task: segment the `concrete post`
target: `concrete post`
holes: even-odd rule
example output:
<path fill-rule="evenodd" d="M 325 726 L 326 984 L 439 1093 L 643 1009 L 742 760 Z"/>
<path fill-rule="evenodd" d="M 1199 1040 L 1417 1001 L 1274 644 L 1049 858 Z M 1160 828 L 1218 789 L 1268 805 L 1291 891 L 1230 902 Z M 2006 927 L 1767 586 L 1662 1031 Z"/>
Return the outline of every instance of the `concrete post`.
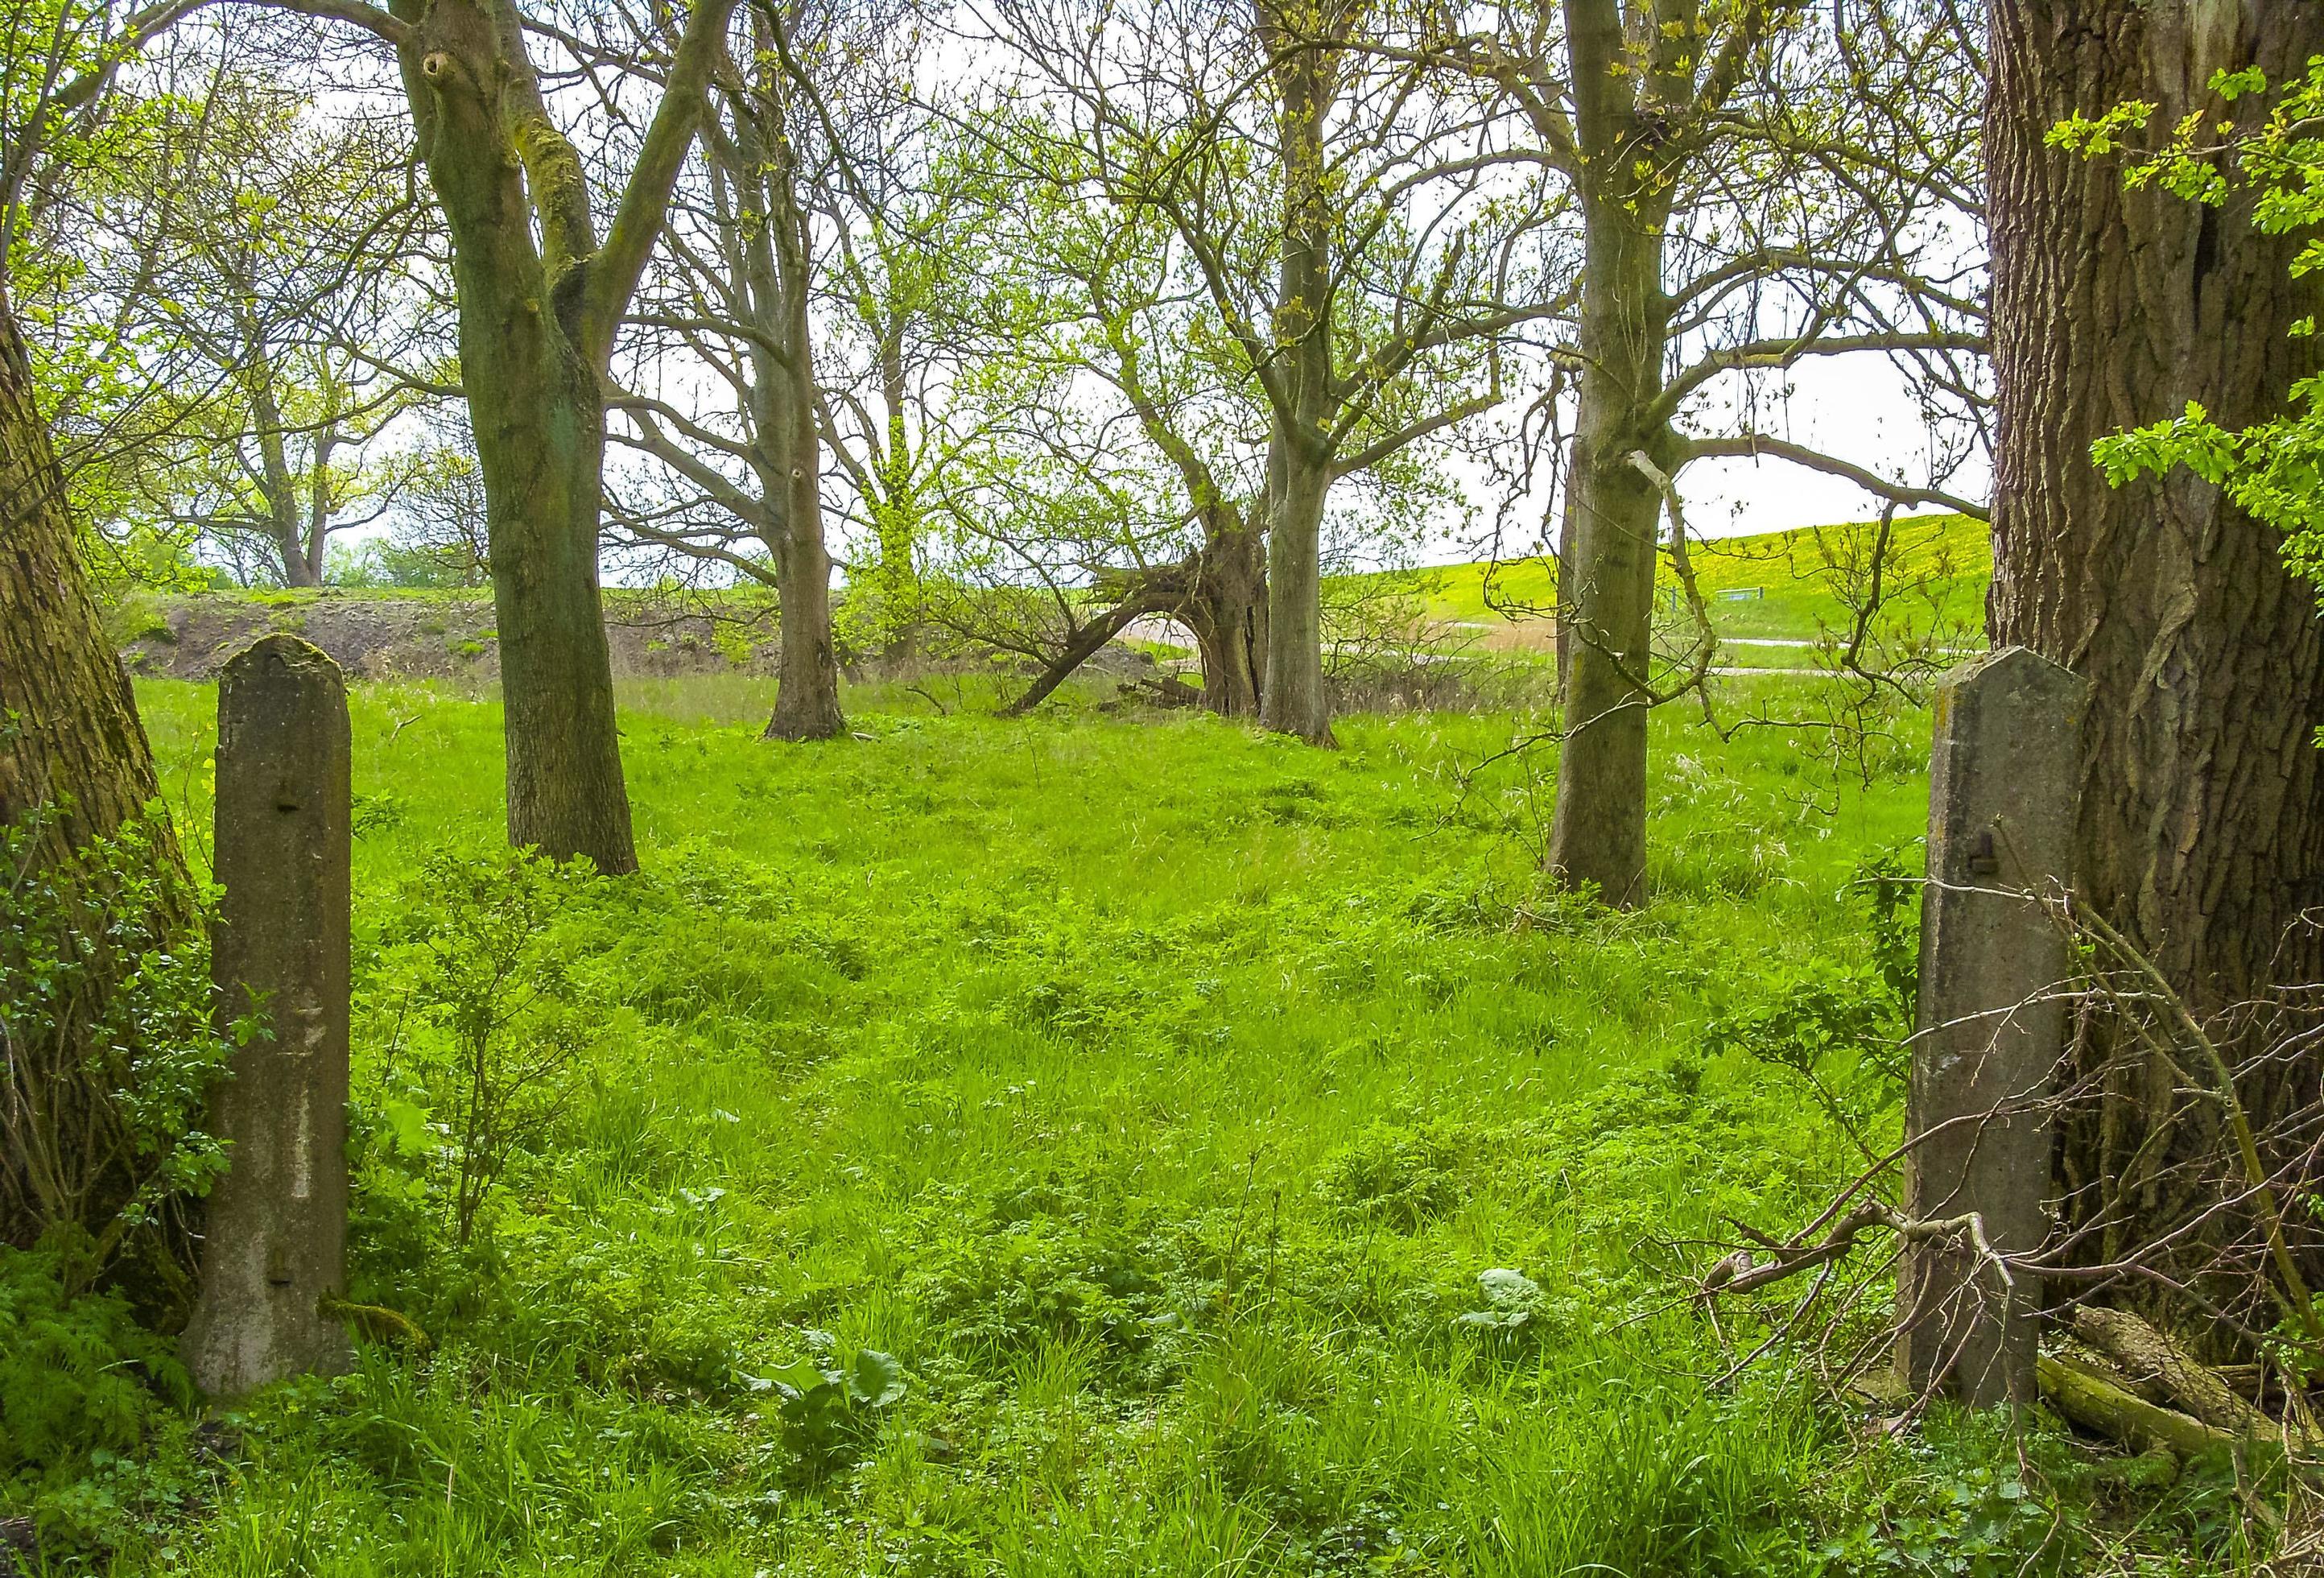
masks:
<path fill-rule="evenodd" d="M 2052 990 L 2066 977 L 2070 954 L 2061 933 L 2034 895 L 2060 891 L 2070 878 L 2086 682 L 2029 649 L 2012 647 L 1956 670 L 1941 684 L 1935 702 L 1927 883 L 1923 902 L 1918 1011 L 1905 1123 L 1907 1137 L 1923 1137 L 1906 1155 L 1904 1212 L 1915 1222 L 1977 1216 L 1986 1245 L 1997 1254 L 2034 1252 L 2047 1238 L 2053 1128 L 2046 1106 L 2062 1047 L 2063 1004 Z M 2012 1287 L 1967 1232 L 1908 1243 L 1898 1270 L 1899 1374 L 1910 1396 L 1949 1388 L 1978 1406 L 2031 1402 L 2036 1397 L 2037 1317 L 2043 1299 L 2038 1279 L 2017 1274 Z"/>
<path fill-rule="evenodd" d="M 223 892 L 213 966 L 230 1017 L 256 1010 L 270 1032 L 240 1048 L 211 1112 L 216 1132 L 229 1143 L 228 1169 L 208 1195 L 200 1299 L 180 1347 L 194 1380 L 211 1397 L 230 1398 L 297 1372 L 339 1372 L 352 1361 L 345 1328 L 318 1306 L 344 1291 L 347 1189 L 344 1121 L 348 1085 L 350 964 L 350 730 L 341 669 L 324 653 L 298 638 L 281 633 L 266 636 L 226 662 L 220 678 L 213 868 Z"/>

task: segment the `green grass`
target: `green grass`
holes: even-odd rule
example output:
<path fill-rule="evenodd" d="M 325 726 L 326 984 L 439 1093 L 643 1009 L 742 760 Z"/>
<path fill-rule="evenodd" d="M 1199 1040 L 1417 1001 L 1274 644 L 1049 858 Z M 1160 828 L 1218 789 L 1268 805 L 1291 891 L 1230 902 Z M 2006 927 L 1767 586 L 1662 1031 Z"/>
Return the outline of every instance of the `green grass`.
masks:
<path fill-rule="evenodd" d="M 1782 1363 L 1710 1390 L 1728 1355 L 1699 1310 L 1670 1297 L 1726 1213 L 1778 1229 L 1799 1221 L 1849 1167 L 1849 1148 L 1782 1075 L 1715 1044 L 1709 1027 L 1818 967 L 1861 964 L 1857 864 L 1919 831 L 1925 789 L 1908 762 L 1864 789 L 1820 781 L 1777 730 L 1717 739 L 1660 715 L 1652 800 L 1655 903 L 1628 918 L 1588 912 L 1544 891 L 1533 874 L 1548 789 L 1530 757 L 1462 780 L 1526 723 L 1503 716 L 1349 717 L 1328 754 L 1203 718 L 934 715 L 915 697 L 856 691 L 856 737 L 803 748 L 760 741 L 768 687 L 736 677 L 625 687 L 624 743 L 645 873 L 585 888 L 557 933 L 589 1029 L 569 1099 L 542 1143 L 512 1167 L 475 1247 L 450 1244 L 434 1174 L 387 1141 L 386 1098 L 414 1087 L 393 935 L 438 900 L 409 879 L 432 854 L 491 848 L 500 829 L 498 709 L 428 687 L 364 688 L 355 699 L 358 960 L 356 1299 L 410 1314 L 437 1339 L 429 1353 L 367 1346 L 353 1376 L 281 1388 L 243 1409 L 225 1463 L 127 1477 L 124 1573 L 297 1574 L 1627 1574 L 2073 1571 L 2051 1509 L 2092 1502 L 2064 1448 L 2039 1438 L 2030 1495 L 2006 1443 L 1976 1428 L 1915 1447 L 1860 1445 L 1843 1407 Z M 911 1389 L 827 1472 L 803 1464 L 759 1380 L 809 1350 L 811 1331 L 899 1358 Z M 212 692 L 163 682 L 139 692 L 183 825 L 204 827 Z M 1521 1269 L 1540 1290 L 1510 1335 L 1461 1324 L 1493 1269 Z M 2163 1521 L 2154 1572 L 2195 1571 L 2190 1520 Z M 1730 1343 L 1764 1331 L 1739 1307 L 1724 1313 Z"/>

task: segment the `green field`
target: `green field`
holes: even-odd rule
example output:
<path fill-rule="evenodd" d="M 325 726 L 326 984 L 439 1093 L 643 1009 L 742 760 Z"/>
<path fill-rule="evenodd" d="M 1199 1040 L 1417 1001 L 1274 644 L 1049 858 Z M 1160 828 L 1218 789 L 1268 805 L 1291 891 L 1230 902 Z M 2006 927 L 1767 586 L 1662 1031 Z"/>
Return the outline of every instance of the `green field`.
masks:
<path fill-rule="evenodd" d="M 1694 543 L 1689 562 L 1722 646 L 1717 661 L 1724 667 L 1812 667 L 1801 649 L 1732 642 L 1845 642 L 1853 626 L 1853 608 L 1867 599 L 1877 522 L 1857 522 Z M 1992 566 L 1989 531 L 1984 523 L 1960 515 L 1899 520 L 1882 563 L 1882 614 L 1872 624 L 1875 644 L 1901 645 L 1929 639 L 1944 647 L 1981 645 L 1982 604 Z M 1396 574 L 1420 595 L 1429 619 L 1480 632 L 1489 645 L 1546 623 L 1555 601 L 1554 565 L 1539 557 L 1436 567 Z M 1693 640 L 1680 579 L 1665 549 L 1658 585 L 1658 624 L 1664 647 L 1685 648 Z"/>
<path fill-rule="evenodd" d="M 759 741 L 768 687 L 739 678 L 625 687 L 624 743 L 646 871 L 632 880 L 549 881 L 529 946 L 567 1010 L 543 1034 L 568 1049 L 466 1247 L 456 1243 L 448 1124 L 460 1100 L 425 952 L 510 885 L 500 835 L 498 709 L 428 687 L 367 687 L 356 697 L 357 1195 L 353 1299 L 397 1312 L 427 1333 L 365 1344 L 355 1374 L 278 1388 L 197 1442 L 172 1415 L 143 1450 L 57 1472 L 38 1503 L 56 1538 L 113 1541 L 113 1572 L 218 1574 L 1605 1574 L 2089 1572 L 2101 1528 L 2164 1573 L 2229 1570 L 2236 1535 L 2218 1475 L 2121 1501 L 2123 1476 L 2037 1426 L 2024 1444 L 1941 1413 L 1909 1444 L 1880 1436 L 1877 1402 L 1829 1393 L 1789 1354 L 1710 1385 L 1787 1306 L 1787 1294 L 1709 1317 L 1680 1295 L 1732 1217 L 1788 1232 L 1856 1165 L 1854 1146 L 1761 1038 L 1831 1021 L 1894 1033 L 1897 1011 L 1867 955 L 1861 863 L 1916 835 L 1926 792 L 1908 755 L 1863 783 L 1819 778 L 1780 730 L 1717 737 L 1658 714 L 1651 907 L 1619 917 L 1557 899 L 1536 877 L 1550 765 L 1536 751 L 1469 772 L 1532 721 L 1496 715 L 1350 716 L 1332 753 L 1188 715 L 937 716 L 913 697 L 854 691 L 855 738 L 801 748 Z M 163 682 L 140 691 L 182 825 L 205 828 L 211 691 Z M 1894 1129 L 1895 1087 L 1844 1044 L 1815 1066 L 1868 1136 Z M 867 1396 L 786 1416 L 777 1381 L 818 1353 Z"/>

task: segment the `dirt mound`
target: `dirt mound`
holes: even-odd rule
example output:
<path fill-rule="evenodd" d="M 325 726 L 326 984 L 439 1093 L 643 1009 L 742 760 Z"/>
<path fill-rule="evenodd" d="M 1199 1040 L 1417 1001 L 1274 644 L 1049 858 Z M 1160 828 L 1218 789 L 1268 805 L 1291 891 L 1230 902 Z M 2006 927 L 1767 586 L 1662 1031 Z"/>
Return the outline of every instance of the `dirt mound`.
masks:
<path fill-rule="evenodd" d="M 134 675 L 196 680 L 212 679 L 226 659 L 259 637 L 279 630 L 299 634 L 334 658 L 352 678 L 446 678 L 488 683 L 498 679 L 500 654 L 489 594 L 387 595 L 325 589 L 316 592 L 197 595 L 138 600 L 117 612 L 113 622 L 124 660 Z M 778 614 L 771 599 L 613 592 L 606 596 L 605 625 L 615 678 L 661 678 L 717 672 L 773 674 Z"/>

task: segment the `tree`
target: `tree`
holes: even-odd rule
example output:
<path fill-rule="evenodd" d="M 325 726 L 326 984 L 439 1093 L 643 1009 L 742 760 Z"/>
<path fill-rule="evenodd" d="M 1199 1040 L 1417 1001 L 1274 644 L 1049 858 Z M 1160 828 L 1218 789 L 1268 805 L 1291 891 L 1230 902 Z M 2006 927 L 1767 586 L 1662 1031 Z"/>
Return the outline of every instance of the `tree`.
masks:
<path fill-rule="evenodd" d="M 1870 355 L 1900 358 L 1931 390 L 1977 403 L 1975 373 L 1959 363 L 1983 351 L 1982 309 L 1955 278 L 1975 214 L 1972 123 L 1955 97 L 1973 78 L 1968 41 L 1945 5 L 1892 0 L 1823 14 L 1789 0 L 1568 0 L 1504 7 L 1490 28 L 1428 42 L 1437 60 L 1505 93 L 1534 134 L 1530 155 L 1570 187 L 1582 220 L 1577 310 L 1551 359 L 1579 383 L 1558 563 L 1564 717 L 1548 863 L 1568 883 L 1624 906 L 1645 898 L 1647 711 L 1670 696 L 1653 674 L 1652 611 L 1662 521 L 1683 531 L 1679 478 L 1694 460 L 1738 456 L 1771 457 L 1843 475 L 1895 502 L 1976 510 L 1933 482 L 1912 484 L 1762 430 L 1753 381 L 1823 356 Z M 1714 392 L 1740 411 L 1725 431 L 1705 429 Z"/>
<path fill-rule="evenodd" d="M 15 322 L 0 294 L 0 825 L 16 825 L 38 807 L 52 807 L 56 819 L 48 835 L 52 854 L 110 836 L 142 813 L 158 791 L 153 766 L 129 683 L 91 597 L 66 501 L 65 484 L 33 395 L 30 365 Z"/>
<path fill-rule="evenodd" d="M 2199 405 L 2222 429 L 2266 422 L 2317 365 L 2312 342 L 2291 331 L 2317 308 L 2313 281 L 2292 275 L 2301 241 L 2255 227 L 2255 192 L 2245 185 L 2202 207 L 2151 186 L 2126 190 L 2118 171 L 2052 143 L 2053 127 L 2136 100 L 2164 119 L 2253 132 L 2267 118 L 2272 93 L 2226 98 L 2212 79 L 2256 67 L 2268 83 L 2296 82 L 2324 47 L 2324 11 L 2312 6 L 2116 5 L 2098 0 L 1997 0 L 1990 13 L 1991 80 L 1985 135 L 1992 228 L 1995 359 L 1999 398 L 1989 628 L 1996 644 L 2027 644 L 2090 681 L 2073 883 L 2077 898 L 2147 954 L 2197 1012 L 2209 1015 L 2324 969 L 2324 938 L 2302 916 L 2324 885 L 2324 766 L 2313 742 L 2324 717 L 2324 644 L 2313 586 L 2283 565 L 2277 532 L 2212 481 L 2184 469 L 2109 483 L 2091 457 L 2097 442 Z M 2077 1046 L 2084 1074 L 2107 1076 L 2106 1114 L 2069 1127 L 2061 1158 L 2080 1218 L 2111 1215 L 2143 1242 L 2166 1232 L 2183 1204 L 2119 1187 L 2152 1172 L 2156 1107 L 2138 1095 L 2168 1071 L 2101 1036 Z M 2241 1094 L 2256 1124 L 2291 1109 L 2313 1065 L 2282 1066 Z"/>
<path fill-rule="evenodd" d="M 143 1232 L 216 1171 L 217 1149 L 188 1133 L 227 1045 L 214 1027 L 200 905 L 167 816 L 159 810 L 154 767 L 133 693 L 93 600 L 68 493 L 5 277 L 0 279 L 0 842 L 8 863 L 0 958 L 0 1242 L 58 1248 L 69 1292 L 111 1274 L 157 1315 L 183 1309 L 187 1237 Z M 171 18 L 64 5 L 47 9 L 0 40 L 0 241 L 11 263 L 90 145 L 66 134 L 101 112 L 115 63 Z M 139 1276 L 123 1263 L 131 1247 L 150 1253 Z"/>
<path fill-rule="evenodd" d="M 983 431 L 950 396 L 964 375 L 1012 348 L 1004 328 L 984 315 L 996 251 L 990 231 L 991 172 L 975 163 L 973 141 L 953 133 L 908 97 L 918 39 L 909 5 L 805 4 L 758 14 L 721 78 L 696 174 L 673 206 L 670 245 L 634 309 L 633 388 L 620 402 L 632 428 L 613 436 L 661 463 L 625 477 L 617 517 L 631 540 L 783 588 L 785 518 L 808 525 L 821 554 L 827 523 L 852 550 L 844 623 L 798 659 L 817 662 L 833 694 L 821 726 L 838 727 L 832 646 L 894 651 L 908 642 L 923 613 L 916 572 L 961 466 L 977 468 Z M 779 514 L 768 501 L 815 472 L 822 465 L 819 510 Z M 672 351 L 713 372 L 706 387 L 667 375 Z M 800 592 L 805 618 L 786 618 L 803 647 L 825 623 Z M 745 143 L 776 150 L 766 159 L 748 157 Z M 815 689 L 785 684 L 803 702 Z"/>
<path fill-rule="evenodd" d="M 824 528 L 824 400 L 814 319 L 819 263 L 813 191 L 851 177 L 823 86 L 809 72 L 846 53 L 844 39 L 820 35 L 837 24 L 820 10 L 754 4 L 717 73 L 703 131 L 700 187 L 675 208 L 669 265 L 637 316 L 651 332 L 641 347 L 639 383 L 656 372 L 659 354 L 675 342 L 714 370 L 731 399 L 724 419 L 647 392 L 625 393 L 619 403 L 636 430 L 616 438 L 658 460 L 680 487 L 676 501 L 622 511 L 631 536 L 774 584 L 781 609 L 777 699 L 767 736 L 792 740 L 831 738 L 844 733 L 832 610 L 832 559 Z"/>
<path fill-rule="evenodd" d="M 1215 10 L 1159 3 L 1091 14 L 1067 5 L 1010 0 L 999 8 L 1006 42 L 1028 61 L 1031 82 L 1019 97 L 1052 104 L 1062 124 L 1022 175 L 1163 219 L 1178 238 L 1214 339 L 1267 417 L 1259 503 L 1267 546 L 1261 719 L 1269 727 L 1323 743 L 1332 738 L 1322 651 L 1323 531 L 1331 488 L 1490 408 L 1501 396 L 1500 338 L 1554 309 L 1531 284 L 1529 246 L 1549 216 L 1479 125 L 1477 105 L 1460 95 L 1428 90 L 1428 69 L 1414 51 L 1382 49 L 1403 19 L 1335 0 L 1258 0 L 1243 23 L 1223 28 Z M 1233 584 L 1255 593 L 1259 577 L 1241 574 Z"/>
<path fill-rule="evenodd" d="M 620 752 L 598 580 L 606 385 L 616 335 L 664 220 L 673 187 L 692 144 L 734 0 L 705 0 L 689 14 L 662 77 L 664 86 L 602 236 L 579 152 L 551 114 L 530 50 L 537 23 L 510 0 L 296 0 L 295 9 L 357 24 L 393 48 L 419 148 L 451 238 L 462 374 L 487 502 L 503 696 L 509 838 L 558 859 L 586 857 L 608 874 L 630 872 L 637 863 Z"/>
<path fill-rule="evenodd" d="M 130 684 L 99 619 L 79 551 L 67 490 L 7 288 L 13 267 L 0 276 L 0 826 L 17 826 L 38 810 L 50 816 L 38 851 L 48 861 L 112 835 L 142 815 L 158 792 L 153 766 Z M 121 15 L 108 6 L 64 3 L 28 15 L 0 43 L 0 260 L 13 263 L 63 189 L 107 148 L 97 133 L 116 63 L 175 20 L 176 9 Z M 183 872 L 165 820 L 154 834 L 161 861 Z"/>
<path fill-rule="evenodd" d="M 1041 167 L 1056 129 L 1038 121 L 996 114 L 973 123 L 989 161 L 1017 177 L 997 180 L 981 232 L 987 244 L 973 316 L 1007 332 L 974 372 L 953 385 L 953 426 L 979 437 L 941 490 L 954 530 L 945 568 L 979 591 L 956 598 L 933 597 L 931 617 L 978 640 L 1035 660 L 1042 670 L 1010 709 L 1028 710 L 1137 621 L 1162 615 L 1194 635 L 1203 668 L 1202 704 L 1224 716 L 1257 719 L 1268 647 L 1263 483 L 1259 465 L 1268 423 L 1233 352 L 1220 355 L 1185 247 L 1162 215 L 1064 181 L 1024 176 Z M 1039 597 L 1010 596 L 1009 587 L 1040 586 Z"/>
<path fill-rule="evenodd" d="M 163 98 L 131 157 L 110 162 L 91 208 L 96 223 L 75 245 L 91 254 L 85 280 L 114 299 L 120 330 L 176 372 L 166 421 L 154 422 L 125 468 L 134 492 L 115 510 L 198 532 L 233 565 L 252 559 L 288 587 L 321 585 L 331 536 L 376 520 L 391 504 L 405 467 L 379 450 L 401 419 L 440 392 L 389 370 L 421 337 L 426 298 L 408 274 L 419 211 L 404 192 L 402 152 L 363 123 L 322 124 L 304 97 L 275 88 L 244 66 L 221 66 L 198 97 Z"/>

